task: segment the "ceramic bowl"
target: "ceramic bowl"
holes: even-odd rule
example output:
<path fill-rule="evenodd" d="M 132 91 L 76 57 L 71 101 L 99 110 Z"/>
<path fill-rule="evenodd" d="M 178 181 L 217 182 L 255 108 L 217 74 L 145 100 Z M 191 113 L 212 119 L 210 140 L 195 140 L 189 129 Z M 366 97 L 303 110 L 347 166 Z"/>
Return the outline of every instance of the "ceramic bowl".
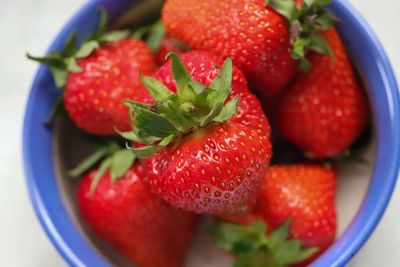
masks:
<path fill-rule="evenodd" d="M 341 266 L 350 260 L 366 241 L 377 225 L 383 214 L 393 191 L 398 174 L 400 159 L 400 107 L 399 94 L 393 71 L 384 50 L 373 32 L 361 15 L 346 0 L 334 0 L 330 8 L 341 20 L 337 27 L 345 43 L 353 63 L 365 86 L 369 97 L 373 124 L 374 140 L 363 154 L 373 163 L 369 166 L 351 165 L 347 164 L 341 165 L 337 202 L 339 221 L 339 233 L 336 242 L 320 257 L 311 265 L 320 267 L 333 266 Z M 47 234 L 60 253 L 71 266 L 94 266 L 129 265 L 126 261 L 105 243 L 90 234 L 80 220 L 74 203 L 75 183 L 66 177 L 65 170 L 74 165 L 85 149 L 81 133 L 73 127 L 69 121 L 60 121 L 53 128 L 44 127 L 43 121 L 49 113 L 59 92 L 55 88 L 49 71 L 44 67 L 40 67 L 32 86 L 26 109 L 23 134 L 23 149 L 26 180 L 33 206 L 42 225 Z M 105 7 L 113 19 L 141 2 L 132 0 L 93 0 L 88 3 L 74 16 L 61 31 L 50 47 L 48 51 L 61 50 L 64 41 L 73 29 L 77 29 L 81 38 L 95 29 L 98 19 L 98 7 Z M 228 267 L 230 259 L 208 244 L 209 240 L 202 238 L 196 242 L 186 265 L 191 267 L 209 266 Z M 79 145 L 79 150 L 73 149 Z"/>

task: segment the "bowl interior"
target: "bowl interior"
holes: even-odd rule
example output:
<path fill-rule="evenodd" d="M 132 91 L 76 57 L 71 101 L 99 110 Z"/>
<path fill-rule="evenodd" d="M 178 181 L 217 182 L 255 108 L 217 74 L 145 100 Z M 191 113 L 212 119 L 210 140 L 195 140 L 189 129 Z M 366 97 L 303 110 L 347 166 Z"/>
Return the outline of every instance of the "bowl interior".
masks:
<path fill-rule="evenodd" d="M 345 263 L 363 243 L 375 226 L 385 208 L 393 188 L 397 176 L 399 156 L 398 126 L 394 126 L 399 112 L 392 107 L 398 107 L 398 98 L 396 84 L 386 58 L 374 36 L 356 12 L 343 0 L 333 2 L 331 9 L 343 21 L 337 26 L 369 95 L 373 114 L 374 134 L 373 140 L 363 152 L 363 157 L 373 164 L 367 165 L 346 163 L 340 164 L 340 178 L 338 182 L 337 208 L 339 221 L 338 241 L 312 265 L 316 266 L 338 265 Z M 41 122 L 47 116 L 58 93 L 46 68 L 41 67 L 33 85 L 27 108 L 24 129 L 24 155 L 27 180 L 33 204 L 40 220 L 48 234 L 60 252 L 71 265 L 107 266 L 113 264 L 120 266 L 132 265 L 104 242 L 95 237 L 84 225 L 79 218 L 75 203 L 75 190 L 77 182 L 67 177 L 66 172 L 91 150 L 84 136 L 67 118 L 58 120 L 53 129 L 45 128 Z M 80 11 L 63 30 L 50 49 L 59 50 L 70 31 L 75 28 L 81 37 L 94 30 L 98 17 L 97 6 L 104 6 L 114 18 L 128 7 L 134 6 L 138 1 L 119 0 L 115 1 L 100 0 L 91 2 Z M 206 235 L 199 234 L 188 260 L 188 266 L 231 266 L 231 260 L 212 245 Z M 39 150 L 42 157 L 36 157 Z"/>

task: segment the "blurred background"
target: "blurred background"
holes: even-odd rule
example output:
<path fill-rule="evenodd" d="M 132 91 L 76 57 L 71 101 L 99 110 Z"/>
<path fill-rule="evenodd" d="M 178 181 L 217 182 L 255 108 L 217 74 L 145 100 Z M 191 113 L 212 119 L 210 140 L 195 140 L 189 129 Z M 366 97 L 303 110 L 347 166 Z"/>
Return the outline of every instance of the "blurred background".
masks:
<path fill-rule="evenodd" d="M 0 146 L 0 266 L 12 266 L 45 267 L 66 266 L 66 264 L 47 238 L 33 212 L 28 197 L 23 174 L 21 148 L 21 137 L 23 113 L 26 100 L 31 81 L 38 66 L 24 58 L 27 51 L 35 55 L 40 55 L 45 53 L 47 47 L 57 32 L 76 10 L 86 2 L 85 0 L 18 0 L 10 1 L 0 0 L 0 6 L 1 13 L 0 18 L 1 35 L 0 40 L 0 127 L 1 131 Z M 348 265 L 352 267 L 385 267 L 400 266 L 400 255 L 397 251 L 400 246 L 400 190 L 398 186 L 383 219 L 375 232 L 365 246 Z M 382 42 L 394 66 L 398 77 L 400 73 L 400 33 L 397 27 L 400 4 L 400 0 L 349 0 L 366 18 Z"/>

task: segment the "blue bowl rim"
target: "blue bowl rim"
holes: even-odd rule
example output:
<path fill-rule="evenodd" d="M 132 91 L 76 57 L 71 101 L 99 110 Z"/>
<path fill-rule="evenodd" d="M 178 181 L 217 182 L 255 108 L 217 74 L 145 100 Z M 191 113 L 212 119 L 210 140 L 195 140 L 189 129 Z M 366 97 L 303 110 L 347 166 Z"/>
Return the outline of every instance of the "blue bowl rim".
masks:
<path fill-rule="evenodd" d="M 92 256 L 90 263 L 96 266 L 111 266 L 104 258 L 96 252 L 88 254 L 86 250 L 95 251 L 88 243 L 81 245 L 86 249 L 83 251 L 74 251 L 70 245 L 64 242 L 63 238 L 59 231 L 55 228 L 40 195 L 37 191 L 36 178 L 32 171 L 32 160 L 29 156 L 30 145 L 29 130 L 29 116 L 34 104 L 32 100 L 33 90 L 34 86 L 45 71 L 44 67 L 40 67 L 35 77 L 29 96 L 26 107 L 23 128 L 23 159 L 26 181 L 32 204 L 36 214 L 39 219 L 42 226 L 53 243 L 59 252 L 71 266 L 87 266 L 87 262 L 85 257 Z M 391 197 L 399 174 L 400 158 L 400 147 L 393 144 L 391 153 L 386 159 L 390 164 L 391 168 L 386 171 L 389 176 L 383 197 L 363 224 L 357 227 L 360 234 L 355 238 L 346 244 L 345 249 L 338 254 L 335 250 L 334 246 L 327 251 L 322 257 L 312 264 L 312 266 L 344 266 L 366 241 L 379 222 L 384 212 Z M 386 97 L 391 96 L 390 103 L 390 118 L 392 130 L 386 138 L 389 140 L 395 140 L 400 134 L 400 124 L 395 122 L 400 122 L 400 99 L 399 92 L 395 76 L 388 58 L 381 44 L 371 28 L 365 20 L 355 8 L 345 0 L 335 0 L 334 3 L 347 10 L 357 24 L 359 24 L 361 29 L 372 44 L 375 53 L 382 64 L 380 66 L 380 74 L 386 84 L 384 93 Z M 69 30 L 82 15 L 95 8 L 99 5 L 100 0 L 91 0 L 81 8 L 63 28 L 50 47 L 49 52 L 53 46 L 67 35 Z"/>

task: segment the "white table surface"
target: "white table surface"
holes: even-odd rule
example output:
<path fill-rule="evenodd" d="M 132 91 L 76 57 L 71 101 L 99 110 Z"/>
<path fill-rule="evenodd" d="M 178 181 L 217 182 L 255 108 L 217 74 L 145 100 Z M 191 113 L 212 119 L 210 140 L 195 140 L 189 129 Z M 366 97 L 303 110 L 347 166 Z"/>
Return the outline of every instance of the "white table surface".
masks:
<path fill-rule="evenodd" d="M 53 37 L 68 19 L 85 1 L 81 0 L 17 0 L 9 1 L 1 0 L 0 5 L 1 14 L 0 19 L 1 34 L 0 41 L 0 127 L 1 131 L 0 146 L 0 266 L 47 267 L 62 266 L 66 265 L 42 230 L 34 214 L 26 192 L 21 160 L 21 133 L 23 112 L 30 84 L 37 66 L 25 59 L 25 52 L 29 51 L 36 55 L 42 54 Z M 364 247 L 354 258 L 348 266 L 357 267 L 383 267 L 400 266 L 400 203 L 400 189 L 398 186 L 389 207 L 377 229 Z M 400 9 L 400 0 L 350 0 L 366 18 L 372 26 L 383 43 L 395 67 L 398 78 L 400 73 L 400 36 L 398 18 L 398 13 Z"/>

